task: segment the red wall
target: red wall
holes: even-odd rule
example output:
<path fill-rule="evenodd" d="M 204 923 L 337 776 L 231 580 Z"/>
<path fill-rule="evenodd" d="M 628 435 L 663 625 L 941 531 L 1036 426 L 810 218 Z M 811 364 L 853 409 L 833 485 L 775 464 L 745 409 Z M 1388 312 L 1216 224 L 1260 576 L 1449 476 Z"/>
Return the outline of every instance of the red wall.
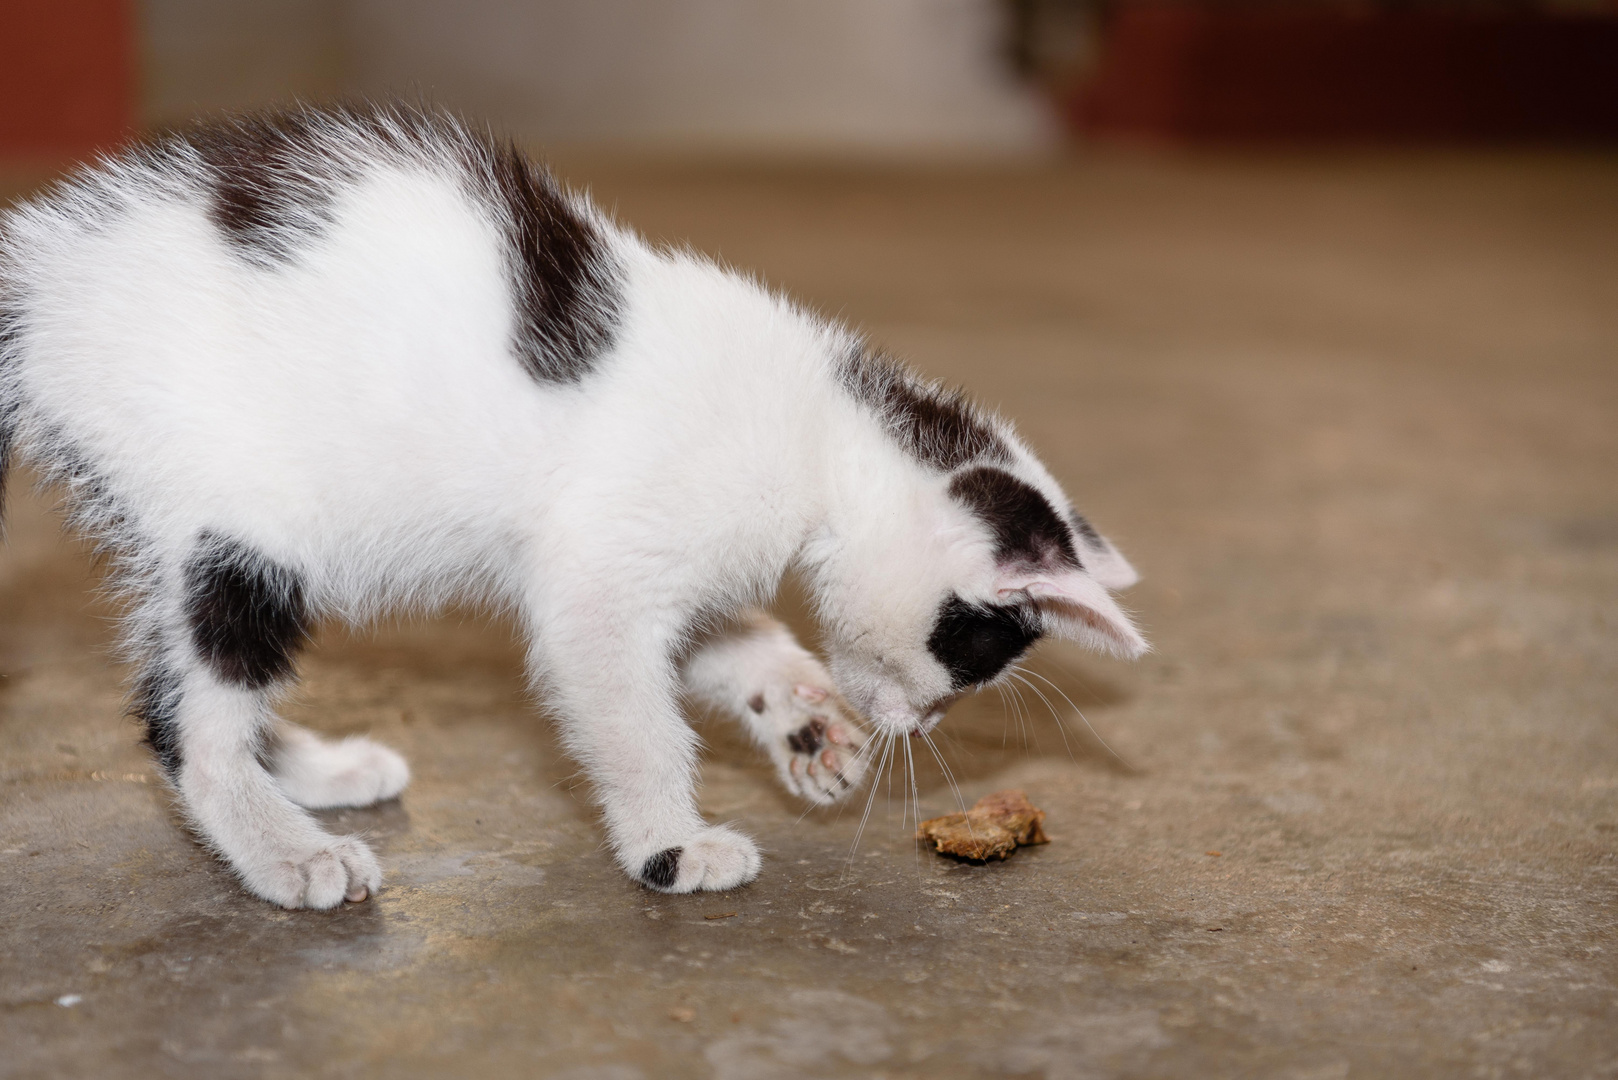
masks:
<path fill-rule="evenodd" d="M 133 0 L 0 0 L 0 156 L 53 159 L 80 157 L 117 143 L 129 133 L 134 122 L 136 85 Z"/>
<path fill-rule="evenodd" d="M 1618 13 L 1556 16 L 1504 10 L 1338 10 L 1297 5 L 1149 3 L 1130 3 L 1119 9 L 1108 31 L 1097 76 L 1072 104 L 1075 124 L 1087 132 L 1187 141 L 1600 142 L 1618 139 Z"/>

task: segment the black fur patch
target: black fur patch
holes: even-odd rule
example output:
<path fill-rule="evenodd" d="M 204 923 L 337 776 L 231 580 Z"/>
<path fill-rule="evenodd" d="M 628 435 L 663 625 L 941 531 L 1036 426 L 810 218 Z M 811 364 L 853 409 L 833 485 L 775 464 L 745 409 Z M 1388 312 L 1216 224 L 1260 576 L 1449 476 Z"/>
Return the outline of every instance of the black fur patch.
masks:
<path fill-rule="evenodd" d="M 0 278 L 0 389 L 6 385 L 8 373 L 5 369 L 6 365 L 18 362 L 21 317 L 18 308 L 21 302 L 8 298 L 4 280 Z M 0 513 L 3 513 L 7 477 L 12 458 L 16 415 L 15 403 L 8 400 L 0 403 Z M 0 390 L 0 396 L 9 399 L 11 395 Z"/>
<path fill-rule="evenodd" d="M 12 425 L 8 410 L 0 406 L 0 514 L 3 514 L 5 493 L 12 452 Z"/>
<path fill-rule="evenodd" d="M 181 679 L 173 672 L 159 663 L 146 668 L 136 680 L 131 697 L 130 714 L 146 724 L 146 741 L 164 772 L 172 778 L 177 775 L 182 762 L 181 746 L 177 724 L 177 715 L 181 694 Z"/>
<path fill-rule="evenodd" d="M 648 858 L 641 870 L 640 878 L 646 884 L 659 889 L 667 889 L 673 886 L 677 875 L 682 848 L 677 847 L 664 850 Z"/>
<path fill-rule="evenodd" d="M 189 131 L 157 147 L 157 154 L 173 156 L 190 148 L 203 165 L 211 191 L 210 218 L 244 258 L 261 266 L 291 262 L 301 247 L 330 225 L 333 201 L 344 185 L 355 183 L 379 161 L 394 159 L 463 175 L 468 195 L 483 204 L 500 222 L 506 245 L 506 260 L 518 317 L 513 347 L 517 359 L 537 381 L 575 383 L 592 371 L 595 358 L 611 345 L 621 310 L 621 272 L 598 225 L 578 211 L 547 169 L 529 159 L 511 142 L 498 139 L 439 110 L 399 104 L 358 103 L 258 114 Z"/>
<path fill-rule="evenodd" d="M 70 526 L 94 539 L 96 556 L 129 554 L 129 517 L 103 480 L 94 470 L 87 456 L 57 431 L 50 431 L 36 442 L 34 461 L 43 466 L 46 483 L 59 489 L 63 497 L 61 505 Z"/>
<path fill-rule="evenodd" d="M 951 675 L 954 690 L 988 682 L 1026 651 L 1043 634 L 1038 611 L 1026 605 L 981 606 L 969 603 L 952 593 L 941 606 L 928 642 L 929 650 Z"/>
<path fill-rule="evenodd" d="M 14 410 L 0 404 L 0 515 L 3 515 L 6 488 L 13 452 Z M 3 535 L 3 525 L 0 525 L 0 535 Z"/>
<path fill-rule="evenodd" d="M 997 562 L 1034 566 L 1079 568 L 1081 564 L 1075 550 L 1069 525 L 1060 517 L 1045 497 L 1034 488 L 1001 469 L 976 466 L 951 479 L 949 494 L 971 510 L 995 535 Z"/>
<path fill-rule="evenodd" d="M 1075 532 L 1094 548 L 1103 549 L 1107 548 L 1107 543 L 1099 533 L 1086 518 L 1070 507 L 1069 512 L 1069 519 Z"/>
<path fill-rule="evenodd" d="M 946 472 L 978 460 L 1010 464 L 1013 455 L 1001 437 L 960 392 L 925 383 L 897 362 L 859 347 L 847 353 L 837 373 L 843 386 L 856 399 L 875 411 L 895 440 L 917 461 Z"/>
<path fill-rule="evenodd" d="M 344 172 L 336 161 L 324 159 L 316 152 L 318 113 L 302 110 L 259 114 L 195 130 L 184 138 L 208 170 L 211 186 L 210 219 L 247 260 L 261 264 L 285 263 L 295 256 L 298 246 L 329 223 L 334 186 Z"/>
<path fill-rule="evenodd" d="M 261 688 L 290 674 L 296 652 L 308 638 L 309 616 L 300 579 L 294 572 L 272 562 L 239 542 L 205 533 L 185 571 L 188 615 L 195 647 L 220 677 L 248 688 Z"/>
<path fill-rule="evenodd" d="M 490 194 L 504 213 L 519 320 L 515 345 L 518 358 L 532 377 L 542 382 L 577 382 L 592 370 L 594 359 L 612 343 L 621 305 L 619 271 L 598 228 L 571 206 L 549 171 L 529 160 L 511 143 L 480 146 L 477 163 L 487 179 Z"/>

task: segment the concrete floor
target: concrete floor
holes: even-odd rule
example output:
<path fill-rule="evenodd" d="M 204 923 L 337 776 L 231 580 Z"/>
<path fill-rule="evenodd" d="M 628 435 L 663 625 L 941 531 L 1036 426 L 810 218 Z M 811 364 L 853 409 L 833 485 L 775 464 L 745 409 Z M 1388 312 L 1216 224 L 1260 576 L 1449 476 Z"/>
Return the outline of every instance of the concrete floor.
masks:
<path fill-rule="evenodd" d="M 1087 511 L 1146 574 L 1131 598 L 1158 651 L 1132 667 L 1048 647 L 1036 666 L 1082 708 L 1112 754 L 1067 705 L 1013 719 L 993 693 L 960 705 L 944 726 L 964 797 L 1019 785 L 1046 811 L 1053 842 L 995 866 L 961 866 L 918 850 L 887 787 L 854 854 L 857 812 L 804 817 L 730 730 L 705 722 L 704 809 L 751 830 L 768 852 L 761 880 L 732 894 L 665 898 L 626 881 L 603 852 L 585 791 L 524 695 L 510 629 L 469 615 L 355 638 L 332 631 L 308 658 L 297 719 L 329 733 L 371 732 L 410 755 L 417 779 L 399 803 L 329 817 L 375 837 L 389 880 L 378 898 L 328 913 L 286 913 L 249 898 L 182 830 L 128 721 L 87 556 L 59 538 L 43 504 L 14 493 L 0 583 L 0 1074 L 9 1077 L 829 1077 L 1618 1076 L 1618 159 L 1543 156 L 1246 161 L 1100 158 L 1028 171 L 941 172 L 655 168 L 577 162 L 566 171 L 655 237 L 686 239 L 871 329 L 882 342 L 1005 407 Z M 918 772 L 924 814 L 956 807 L 936 767 Z"/>

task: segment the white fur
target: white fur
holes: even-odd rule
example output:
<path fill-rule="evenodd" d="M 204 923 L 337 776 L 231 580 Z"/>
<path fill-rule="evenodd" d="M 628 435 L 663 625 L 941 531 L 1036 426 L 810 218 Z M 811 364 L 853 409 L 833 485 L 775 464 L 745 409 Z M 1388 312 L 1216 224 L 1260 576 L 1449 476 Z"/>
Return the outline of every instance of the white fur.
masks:
<path fill-rule="evenodd" d="M 686 690 L 744 720 L 791 790 L 818 802 L 838 797 L 860 778 L 851 753 L 865 738 L 831 692 L 893 732 L 932 722 L 950 679 L 925 648 L 930 621 L 947 591 L 987 603 L 1021 589 L 1047 606 L 1058 630 L 1130 656 L 1146 646 L 1103 588 L 1130 584 L 1135 574 L 1110 546 L 1084 549 L 1096 576 L 1010 580 L 994 563 L 988 532 L 946 494 L 947 478 L 907 457 L 872 412 L 839 385 L 834 366 L 855 339 L 703 258 L 655 249 L 601 220 L 623 272 L 624 302 L 614 344 L 579 385 L 540 385 L 510 355 L 514 318 L 497 225 L 442 162 L 383 157 L 338 196 L 323 235 L 285 266 L 256 266 L 231 250 L 206 216 L 204 195 L 181 178 L 122 163 L 103 168 L 63 194 L 11 212 L 0 231 L 0 281 L 9 281 L 22 313 L 0 387 L 23 449 L 55 476 L 74 478 L 53 455 L 66 445 L 90 465 L 99 488 L 84 494 L 84 520 L 120 551 L 133 607 L 126 634 L 132 655 L 181 655 L 183 764 L 174 782 L 194 826 L 257 895 L 286 906 L 328 907 L 379 888 L 378 862 L 359 839 L 329 837 L 300 807 L 356 805 L 397 795 L 409 777 L 399 756 L 361 739 L 330 745 L 275 721 L 269 695 L 225 685 L 186 649 L 179 570 L 204 529 L 237 538 L 300 575 L 317 610 L 358 623 L 403 605 L 425 610 L 468 595 L 516 610 L 527 630 L 532 674 L 594 785 L 618 862 L 633 875 L 657 852 L 684 849 L 673 890 L 732 888 L 757 875 L 760 856 L 745 835 L 703 822 L 693 798 L 697 745 L 678 704 Z M 735 631 L 692 643 L 699 618 L 765 602 L 794 563 L 807 569 L 826 628 L 836 681 L 780 627 L 749 614 Z M 841 733 L 822 756 L 793 753 L 786 737 L 819 715 Z M 1065 508 L 1062 491 L 1008 428 L 1017 474 Z"/>
<path fill-rule="evenodd" d="M 707 643 L 687 663 L 683 675 L 688 693 L 740 720 L 776 766 L 780 780 L 788 790 L 812 802 L 832 803 L 860 784 L 868 763 L 857 754 L 867 740 L 836 693 L 831 679 L 818 659 L 801 646 L 785 626 L 761 612 L 748 612 L 731 633 Z M 793 746 L 792 736 L 812 726 L 816 736 L 812 747 Z"/>
<path fill-rule="evenodd" d="M 398 796 L 409 783 L 409 766 L 399 754 L 366 738 L 353 736 L 334 743 L 322 740 L 306 730 L 284 722 L 274 731 L 272 747 L 264 764 L 288 798 L 300 807 L 315 809 L 367 806 Z"/>

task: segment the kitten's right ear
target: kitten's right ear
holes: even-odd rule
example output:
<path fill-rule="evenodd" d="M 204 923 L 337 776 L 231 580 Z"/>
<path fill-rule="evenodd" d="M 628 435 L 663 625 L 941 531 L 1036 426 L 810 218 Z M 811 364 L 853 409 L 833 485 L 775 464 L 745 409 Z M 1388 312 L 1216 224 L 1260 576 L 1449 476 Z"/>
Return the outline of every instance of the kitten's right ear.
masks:
<path fill-rule="evenodd" d="M 1032 572 L 1008 573 L 997 582 L 997 592 L 1003 599 L 1022 592 L 1033 600 L 1040 612 L 1044 629 L 1055 636 L 1128 659 L 1136 659 L 1151 649 L 1129 618 L 1092 574 L 1083 570 L 1045 571 L 1037 570 Z"/>

